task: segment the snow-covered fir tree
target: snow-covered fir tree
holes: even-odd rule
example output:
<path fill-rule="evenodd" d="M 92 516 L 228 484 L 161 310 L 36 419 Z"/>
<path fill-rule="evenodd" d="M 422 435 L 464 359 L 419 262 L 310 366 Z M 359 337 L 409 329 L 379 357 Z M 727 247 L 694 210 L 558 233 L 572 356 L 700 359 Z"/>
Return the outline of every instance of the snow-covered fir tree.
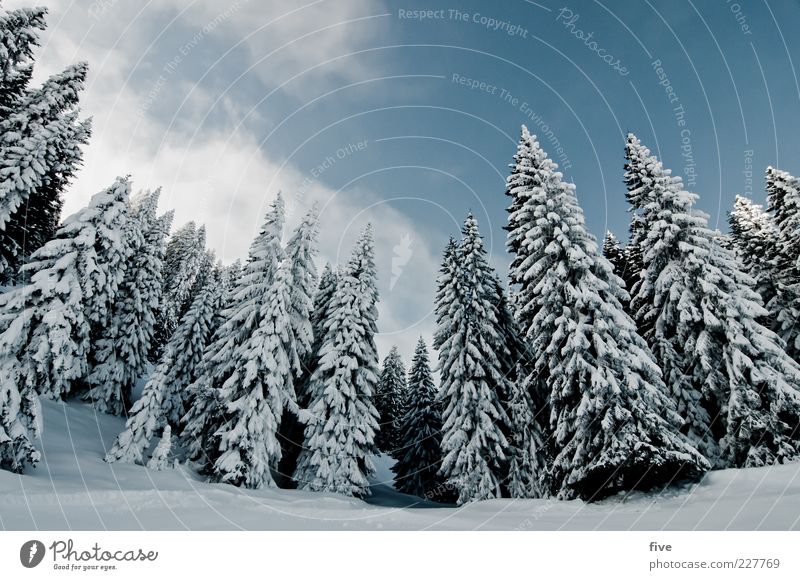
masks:
<path fill-rule="evenodd" d="M 324 267 L 313 301 L 313 309 L 310 316 L 312 331 L 312 345 L 305 364 L 309 377 L 313 372 L 317 365 L 322 344 L 325 334 L 324 323 L 330 316 L 330 307 L 337 288 L 337 273 L 328 261 Z M 305 406 L 309 400 L 304 386 L 297 388 L 298 403 Z"/>
<path fill-rule="evenodd" d="M 501 386 L 505 389 L 497 392 L 502 402 L 508 402 L 511 398 L 511 392 L 510 383 L 516 381 L 518 372 L 528 364 L 527 355 L 527 346 L 524 342 L 517 322 L 513 313 L 508 295 L 497 275 L 492 271 L 493 277 L 488 283 L 490 298 L 494 305 L 497 315 L 497 327 L 499 336 L 504 348 L 497 353 L 500 363 L 501 371 L 507 380 Z"/>
<path fill-rule="evenodd" d="M 565 183 L 555 163 L 547 157 L 533 136 L 529 145 L 532 171 L 538 173 L 530 189 L 516 192 L 526 200 L 514 216 L 526 233 L 513 262 L 511 277 L 516 280 L 520 318 L 529 341 L 533 367 L 527 383 L 527 393 L 549 392 L 551 466 L 548 480 L 552 492 L 564 498 L 596 499 L 620 490 L 643 489 L 667 485 L 676 479 L 695 478 L 710 466 L 678 431 L 680 419 L 668 397 L 654 358 L 621 304 L 626 294 L 610 263 L 599 254 L 595 240 L 588 232 L 571 183 Z"/>
<path fill-rule="evenodd" d="M 531 148 L 532 140 L 530 132 L 526 126 L 522 124 L 521 135 L 516 152 L 509 167 L 511 171 L 506 181 L 505 195 L 511 198 L 511 205 L 507 210 L 508 216 L 506 248 L 513 256 L 517 256 L 517 251 L 523 242 L 528 229 L 526 217 L 524 211 L 525 193 L 536 185 L 537 173 L 531 165 L 531 159 L 532 153 Z M 511 272 L 515 270 L 515 264 L 511 265 Z"/>
<path fill-rule="evenodd" d="M 645 270 L 632 298 L 632 308 L 664 374 L 665 381 L 684 421 L 684 429 L 693 443 L 717 466 L 741 467 L 781 462 L 798 457 L 798 436 L 796 426 L 800 418 L 800 368 L 786 353 L 778 337 L 757 321 L 768 314 L 759 296 L 752 288 L 753 279 L 741 271 L 733 253 L 721 244 L 720 235 L 709 230 L 707 217 L 693 207 L 697 196 L 684 190 L 681 177 L 673 177 L 635 136 L 629 134 L 627 146 L 630 172 L 639 175 L 638 186 L 628 193 L 634 202 L 633 208 L 647 233 L 642 242 Z"/>
<path fill-rule="evenodd" d="M 124 429 L 117 437 L 114 443 L 105 456 L 105 461 L 109 463 L 119 462 L 144 464 L 144 454 L 149 447 L 155 432 L 165 424 L 163 408 L 164 394 L 164 380 L 168 375 L 168 368 L 159 365 L 146 384 L 141 395 L 134 403 L 129 413 Z"/>
<path fill-rule="evenodd" d="M 442 259 L 436 281 L 437 285 L 434 306 L 437 325 L 441 326 L 449 324 L 449 315 L 450 303 L 453 299 L 451 295 L 458 281 L 458 267 L 457 262 L 458 244 L 451 235 L 442 253 Z M 444 341 L 448 335 L 441 333 L 434 333 L 433 340 L 433 346 L 439 353 L 440 359 Z"/>
<path fill-rule="evenodd" d="M 502 402 L 504 394 L 509 392 L 509 381 L 503 372 L 502 357 L 507 351 L 499 328 L 496 304 L 496 278 L 486 258 L 476 219 L 470 214 L 464 223 L 461 243 L 457 246 L 451 241 L 447 247 L 438 283 L 437 324 L 435 342 L 439 351 L 439 371 L 441 382 L 438 400 L 442 408 L 443 431 L 442 444 L 443 459 L 440 472 L 458 493 L 458 504 L 501 496 L 504 476 L 507 472 L 510 422 Z"/>
<path fill-rule="evenodd" d="M 198 294 L 167 345 L 160 361 L 144 386 L 142 394 L 131 407 L 125 426 L 106 455 L 106 462 L 143 463 L 143 457 L 157 431 L 166 425 L 179 432 L 181 419 L 185 413 L 189 394 L 186 387 L 197 379 L 204 349 L 208 346 L 214 331 L 214 320 L 220 308 L 224 287 L 222 270 L 217 266 L 208 279 L 207 283 Z"/>
<path fill-rule="evenodd" d="M 128 229 L 130 182 L 120 178 L 109 188 L 93 196 L 88 206 L 67 218 L 59 229 L 55 238 L 38 250 L 23 268 L 31 283 L 0 295 L 4 343 L 3 354 L 10 359 L 19 356 L 25 358 L 23 376 L 33 383 L 39 393 L 52 398 L 63 398 L 72 391 L 75 382 L 84 379 L 87 371 L 87 354 L 90 348 L 90 334 L 96 325 L 107 321 L 124 269 L 122 265 L 128 255 L 128 249 L 118 232 Z"/>
<path fill-rule="evenodd" d="M 379 417 L 373 401 L 378 379 L 378 356 L 375 342 L 378 295 L 377 291 L 372 227 L 368 226 L 356 243 L 346 268 L 341 272 L 324 326 L 324 333 L 318 365 L 309 382 L 310 399 L 304 445 L 294 477 L 299 488 L 312 491 L 323 491 L 361 497 L 369 494 L 367 477 L 374 469 L 370 456 L 376 452 L 375 440 Z"/>
<path fill-rule="evenodd" d="M 4 468 L 20 472 L 26 462 L 34 462 L 39 457 L 31 442 L 38 436 L 36 393 L 52 398 L 64 398 L 72 391 L 75 384 L 85 379 L 88 369 L 87 357 L 91 346 L 92 322 L 108 311 L 114 296 L 110 289 L 116 282 L 123 252 L 118 232 L 127 229 L 130 184 L 127 179 L 118 179 L 113 186 L 93 196 L 88 206 L 65 220 L 55 238 L 36 251 L 24 269 L 31 282 L 0 295 L 0 415 L 5 433 L 0 439 L 0 460 Z"/>
<path fill-rule="evenodd" d="M 436 397 L 436 389 L 431 371 L 427 346 L 421 336 L 416 346 L 408 381 L 408 402 L 406 410 L 399 425 L 396 455 L 398 460 L 393 467 L 395 486 L 399 491 L 439 501 L 445 501 L 449 499 L 450 492 L 439 472 L 442 456 L 441 448 L 442 428 L 441 412 Z"/>
<path fill-rule="evenodd" d="M 640 276 L 642 268 L 642 261 L 641 252 L 638 245 L 631 243 L 623 247 L 615 235 L 609 230 L 604 239 L 602 250 L 603 255 L 612 265 L 614 269 L 614 274 L 621 278 L 625 283 L 624 287 L 630 296 L 634 286 Z M 630 315 L 630 301 L 629 298 L 622 303 Z"/>
<path fill-rule="evenodd" d="M 208 471 L 213 470 L 213 464 L 219 456 L 220 450 L 212 441 L 213 436 L 222 425 L 223 413 L 219 396 L 223 386 L 235 371 L 241 348 L 250 340 L 260 323 L 261 305 L 267 302 L 275 273 L 284 256 L 281 240 L 284 218 L 284 201 L 279 193 L 266 216 L 263 226 L 250 247 L 248 261 L 223 298 L 223 309 L 211 343 L 204 352 L 198 379 L 187 387 L 190 401 L 187 414 L 182 420 L 183 428 L 181 434 L 184 445 L 189 451 L 190 459 L 200 462 L 201 469 Z"/>
<path fill-rule="evenodd" d="M 169 425 L 164 428 L 162 436 L 152 456 L 147 464 L 147 468 L 151 470 L 160 471 L 167 469 L 170 465 L 169 460 L 171 452 L 172 441 L 171 440 L 171 429 Z"/>
<path fill-rule="evenodd" d="M 224 422 L 214 435 L 213 440 L 221 453 L 214 463 L 214 474 L 220 481 L 255 489 L 275 486 L 271 471 L 277 467 L 281 457 L 281 446 L 278 439 L 278 431 L 284 410 L 295 402 L 293 380 L 292 357 L 295 356 L 295 338 L 292 331 L 292 303 L 293 263 L 287 257 L 277 272 L 261 307 L 259 325 L 237 351 L 237 359 L 232 373 L 222 386 L 218 397 L 223 410 Z"/>
<path fill-rule="evenodd" d="M 291 263 L 292 280 L 291 285 L 291 313 L 290 317 L 291 331 L 294 338 L 294 352 L 291 356 L 292 371 L 296 382 L 300 383 L 308 369 L 303 366 L 311 354 L 313 341 L 312 313 L 314 308 L 314 296 L 317 289 L 318 279 L 314 258 L 317 252 L 318 226 L 318 209 L 315 205 L 307 213 L 288 241 L 285 252 L 287 258 Z"/>
<path fill-rule="evenodd" d="M 14 72 L 14 62 L 4 65 L 3 77 L 8 78 L 13 86 L 2 98 L 8 105 L 0 120 L 0 283 L 19 283 L 19 268 L 30 255 L 54 235 L 59 223 L 63 202 L 61 194 L 81 162 L 81 146 L 87 143 L 90 132 L 90 120 L 79 121 L 77 104 L 87 73 L 86 62 L 67 67 L 62 73 L 52 76 L 39 88 L 29 89 L 25 86 L 30 77 L 30 63 L 22 62 L 22 71 Z M 23 56 L 30 48 L 32 31 L 39 26 L 41 15 L 40 10 L 8 12 L 0 23 L 0 46 L 21 40 Z M 19 33 L 23 38 L 13 38 Z"/>
<path fill-rule="evenodd" d="M 729 245 L 736 255 L 745 272 L 753 278 L 755 283 L 754 288 L 761 297 L 764 305 L 772 305 L 777 295 L 777 278 L 774 265 L 778 243 L 778 232 L 770 217 L 761 207 L 745 197 L 736 195 L 733 211 L 729 212 L 728 219 L 730 228 Z M 765 325 L 772 326 L 769 322 L 764 320 Z"/>
<path fill-rule="evenodd" d="M 310 378 L 317 366 L 324 333 L 323 325 L 328 315 L 329 306 L 336 288 L 336 276 L 327 262 L 318 284 L 314 290 L 308 315 L 309 328 L 303 322 L 305 317 L 304 313 L 308 291 L 307 286 L 302 286 L 295 290 L 297 295 L 293 302 L 298 301 L 295 310 L 295 332 L 303 336 L 309 330 L 307 348 L 300 346 L 297 353 L 304 351 L 304 355 L 300 358 L 302 372 L 294 377 L 294 384 L 297 403 L 300 408 L 307 408 L 311 395 L 309 387 Z M 304 442 L 305 425 L 295 413 L 287 410 L 284 414 L 279 435 L 282 446 L 282 456 L 278 471 L 279 478 L 278 485 L 284 487 L 292 487 L 295 483 L 292 478 L 297 466 L 297 461 Z M 298 270 L 299 279 L 309 282 L 309 277 L 301 276 L 304 269 L 308 275 L 310 271 L 304 266 Z M 299 339 L 297 343 L 304 343 L 304 339 Z M 291 252 L 287 244 L 287 253 Z"/>
<path fill-rule="evenodd" d="M 785 342 L 788 354 L 796 361 L 800 362 L 800 287 L 800 180 L 787 172 L 769 166 L 766 173 L 768 210 L 777 231 L 775 252 L 770 258 L 770 263 L 776 285 L 776 294 L 767 305 L 774 320 L 773 328 Z"/>
<path fill-rule="evenodd" d="M 375 398 L 375 405 L 380 417 L 380 429 L 376 436 L 376 443 L 379 449 L 385 453 L 391 454 L 396 448 L 398 444 L 398 430 L 404 409 L 407 388 L 406 377 L 406 370 L 397 347 L 393 346 L 388 354 L 384 359 Z"/>
<path fill-rule="evenodd" d="M 502 373 L 507 379 L 505 390 L 498 393 L 502 404 L 509 418 L 509 430 L 507 437 L 509 444 L 508 476 L 504 477 L 505 487 L 511 497 L 540 497 L 546 493 L 544 483 L 548 465 L 548 452 L 545 444 L 548 427 L 548 417 L 544 411 L 546 398 L 534 399 L 524 386 L 524 382 L 531 369 L 530 353 L 514 316 L 508 296 L 500 281 L 495 276 L 493 301 L 497 310 L 497 327 L 505 350 L 498 352 Z"/>
<path fill-rule="evenodd" d="M 7 11 L 0 14 L 0 108 L 1 118 L 5 118 L 15 107 L 29 83 L 33 73 L 33 50 L 38 45 L 39 37 L 39 32 L 46 29 L 45 17 L 47 10 L 42 7 L 26 7 Z"/>
<path fill-rule="evenodd" d="M 611 231 L 607 231 L 604 238 L 602 250 L 604 257 L 614 266 L 616 274 L 622 279 L 618 265 L 622 257 L 622 249 L 618 239 Z"/>
<path fill-rule="evenodd" d="M 150 353 L 150 361 L 157 361 L 161 355 L 164 347 L 177 327 L 179 321 L 191 303 L 198 288 L 198 276 L 202 277 L 204 268 L 210 269 L 214 262 L 209 263 L 208 253 L 205 248 L 205 226 L 197 227 L 194 222 L 188 222 L 174 233 L 168 240 L 163 261 L 162 292 L 162 307 L 157 318 L 155 334 Z"/>
<path fill-rule="evenodd" d="M 132 405 L 131 394 L 135 381 L 146 371 L 147 357 L 155 331 L 155 318 L 161 304 L 162 281 L 161 277 L 166 238 L 173 218 L 173 211 L 159 217 L 156 212 L 160 195 L 160 188 L 152 192 L 145 192 L 134 198 L 132 216 L 127 233 L 130 257 L 126 264 L 126 274 L 116 294 L 109 322 L 95 338 L 90 361 L 91 368 L 87 381 L 91 388 L 84 396 L 101 412 L 120 415 Z"/>
<path fill-rule="evenodd" d="M 226 289 L 230 287 L 230 281 L 226 279 L 230 274 L 229 270 L 216 265 L 205 279 L 205 283 L 196 295 L 190 307 L 181 319 L 178 327 L 168 343 L 159 365 L 166 373 L 163 383 L 165 391 L 163 408 L 166 421 L 179 433 L 181 421 L 187 410 L 189 399 L 187 387 L 199 378 L 203 354 L 213 338 Z"/>
<path fill-rule="evenodd" d="M 521 381 L 513 381 L 511 385 L 511 398 L 507 405 L 511 426 L 508 475 L 507 484 L 508 494 L 513 498 L 535 498 L 546 497 L 549 491 L 547 478 L 549 465 L 548 456 L 548 442 L 540 423 L 547 417 L 536 417 L 536 410 L 540 408 L 534 403 L 531 394 Z"/>

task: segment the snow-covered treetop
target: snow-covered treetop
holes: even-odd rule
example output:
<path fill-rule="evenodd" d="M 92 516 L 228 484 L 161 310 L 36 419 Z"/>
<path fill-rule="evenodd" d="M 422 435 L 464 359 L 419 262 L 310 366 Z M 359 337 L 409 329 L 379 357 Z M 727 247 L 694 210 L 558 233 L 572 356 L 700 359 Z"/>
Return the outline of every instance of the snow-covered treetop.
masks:
<path fill-rule="evenodd" d="M 23 7 L 0 14 L 0 88 L 12 80 L 15 70 L 30 66 L 34 47 L 39 44 L 38 31 L 42 31 L 46 28 L 45 20 L 46 8 L 42 7 L 29 8 Z"/>
<path fill-rule="evenodd" d="M 352 253 L 346 268 L 347 274 L 360 279 L 374 279 L 375 275 L 374 250 L 374 240 L 372 223 L 369 223 L 365 228 L 355 245 Z"/>
<path fill-rule="evenodd" d="M 649 204 L 658 203 L 674 212 L 690 213 L 692 207 L 696 203 L 698 196 L 685 190 L 681 176 L 672 176 L 670 169 L 665 168 L 660 160 L 650 152 L 633 133 L 629 133 L 626 145 L 625 183 L 628 188 L 627 196 L 628 200 L 635 209 L 646 209 Z"/>

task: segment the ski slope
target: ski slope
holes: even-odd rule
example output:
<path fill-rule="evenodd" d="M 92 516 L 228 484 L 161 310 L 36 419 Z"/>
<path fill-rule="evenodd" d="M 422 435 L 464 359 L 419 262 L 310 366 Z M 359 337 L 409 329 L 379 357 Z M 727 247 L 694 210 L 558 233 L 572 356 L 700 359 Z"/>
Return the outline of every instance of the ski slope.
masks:
<path fill-rule="evenodd" d="M 216 530 L 220 529 L 313 530 L 769 530 L 800 530 L 800 464 L 753 469 L 728 470 L 711 473 L 700 484 L 659 494 L 633 494 L 626 498 L 614 497 L 596 504 L 550 500 L 493 500 L 460 507 L 445 506 L 396 492 L 391 485 L 390 460 L 378 457 L 379 468 L 372 487 L 373 495 L 366 501 L 341 496 L 288 490 L 245 490 L 226 485 L 208 483 L 184 467 L 161 472 L 150 471 L 140 466 L 104 463 L 102 457 L 125 422 L 119 418 L 96 413 L 89 405 L 43 401 L 44 433 L 40 443 L 44 461 L 22 476 L 0 471 L 0 528 L 8 530 Z"/>

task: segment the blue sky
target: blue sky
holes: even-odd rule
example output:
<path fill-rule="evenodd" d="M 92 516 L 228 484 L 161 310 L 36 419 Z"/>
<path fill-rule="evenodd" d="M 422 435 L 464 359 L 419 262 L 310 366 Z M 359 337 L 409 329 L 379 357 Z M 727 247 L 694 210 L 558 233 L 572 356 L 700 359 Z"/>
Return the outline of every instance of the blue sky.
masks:
<path fill-rule="evenodd" d="M 322 259 L 342 260 L 364 222 L 376 223 L 381 300 L 381 352 L 396 341 L 407 354 L 420 334 L 431 336 L 434 281 L 440 250 L 470 209 L 478 217 L 495 266 L 504 273 L 508 259 L 503 249 L 505 212 L 504 181 L 522 122 L 528 124 L 575 184 L 591 230 L 599 237 L 609 228 L 624 237 L 628 221 L 621 180 L 625 132 L 633 131 L 701 196 L 700 205 L 720 228 L 737 191 L 763 201 L 763 170 L 769 163 L 800 174 L 800 90 L 795 65 L 800 66 L 800 4 L 788 1 L 620 1 L 386 2 L 369 0 L 293 2 L 289 0 L 232 2 L 165 0 L 138 3 L 110 0 L 51 2 L 50 26 L 39 52 L 39 78 L 81 58 L 92 66 L 83 109 L 95 117 L 95 133 L 82 170 L 67 197 L 67 212 L 75 209 L 119 174 L 131 173 L 138 187 L 164 186 L 163 208 L 176 208 L 178 222 L 194 219 L 208 224 L 210 243 L 226 262 L 244 255 L 266 204 L 282 189 L 292 206 L 291 224 L 312 201 L 323 203 Z M 27 1 L 4 1 L 5 8 L 26 5 Z"/>

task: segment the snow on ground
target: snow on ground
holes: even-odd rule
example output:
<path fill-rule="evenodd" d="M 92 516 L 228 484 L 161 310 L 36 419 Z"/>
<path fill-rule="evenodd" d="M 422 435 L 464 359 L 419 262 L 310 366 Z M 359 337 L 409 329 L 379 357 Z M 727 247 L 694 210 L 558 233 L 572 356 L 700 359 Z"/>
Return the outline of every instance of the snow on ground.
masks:
<path fill-rule="evenodd" d="M 124 423 L 118 418 L 96 413 L 87 405 L 44 401 L 43 460 L 38 467 L 21 476 L 0 471 L 0 528 L 10 530 L 36 529 L 111 530 L 254 529 L 390 529 L 633 530 L 723 530 L 777 530 L 800 529 L 800 464 L 753 469 L 714 472 L 698 485 L 657 494 L 634 494 L 626 498 L 616 497 L 594 504 L 548 500 L 493 500 L 460 507 L 444 506 L 399 493 L 391 485 L 390 460 L 384 456 L 376 458 L 378 469 L 372 496 L 366 502 L 341 496 L 288 490 L 244 490 L 227 485 L 207 483 L 186 468 L 155 473 L 140 466 L 103 463 L 103 455 Z"/>

